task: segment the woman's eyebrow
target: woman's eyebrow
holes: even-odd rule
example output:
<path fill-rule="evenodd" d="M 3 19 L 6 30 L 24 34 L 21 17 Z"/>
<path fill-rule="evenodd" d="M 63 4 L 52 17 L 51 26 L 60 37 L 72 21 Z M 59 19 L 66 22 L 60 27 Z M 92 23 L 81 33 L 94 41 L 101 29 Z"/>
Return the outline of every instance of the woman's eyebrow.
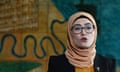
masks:
<path fill-rule="evenodd" d="M 92 25 L 92 23 L 86 23 L 83 25 Z"/>
<path fill-rule="evenodd" d="M 81 26 L 81 24 L 77 24 L 79 23 L 72 25 L 74 26 Z"/>

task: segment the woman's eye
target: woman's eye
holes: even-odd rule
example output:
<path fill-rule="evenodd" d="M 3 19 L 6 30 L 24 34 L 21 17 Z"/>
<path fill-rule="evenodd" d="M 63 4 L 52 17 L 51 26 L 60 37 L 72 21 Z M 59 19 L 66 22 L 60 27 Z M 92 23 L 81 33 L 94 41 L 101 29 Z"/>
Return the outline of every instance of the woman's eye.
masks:
<path fill-rule="evenodd" d="M 73 30 L 80 30 L 80 28 L 76 28 Z"/>
<path fill-rule="evenodd" d="M 92 29 L 92 27 L 86 27 L 86 29 Z"/>

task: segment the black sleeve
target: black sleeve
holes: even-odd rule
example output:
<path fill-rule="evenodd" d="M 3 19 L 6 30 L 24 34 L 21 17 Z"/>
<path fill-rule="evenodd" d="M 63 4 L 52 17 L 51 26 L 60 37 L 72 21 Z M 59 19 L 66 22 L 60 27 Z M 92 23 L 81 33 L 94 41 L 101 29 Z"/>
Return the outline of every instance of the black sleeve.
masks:
<path fill-rule="evenodd" d="M 100 71 L 98 72 L 116 72 L 116 60 L 112 58 L 105 57 L 99 54 L 97 54 L 95 60 L 95 67 L 100 67 Z M 96 68 L 96 70 L 97 70 L 97 69 Z"/>
<path fill-rule="evenodd" d="M 116 72 L 116 60 L 114 59 L 108 59 L 107 62 L 107 66 L 109 70 L 109 72 Z"/>
<path fill-rule="evenodd" d="M 54 69 L 55 69 L 54 66 L 54 58 L 51 56 L 49 60 L 48 67 L 48 72 L 55 72 Z"/>
<path fill-rule="evenodd" d="M 107 70 L 106 72 L 116 72 L 116 60 L 112 58 L 105 57 L 104 59 L 105 67 L 106 71 Z"/>

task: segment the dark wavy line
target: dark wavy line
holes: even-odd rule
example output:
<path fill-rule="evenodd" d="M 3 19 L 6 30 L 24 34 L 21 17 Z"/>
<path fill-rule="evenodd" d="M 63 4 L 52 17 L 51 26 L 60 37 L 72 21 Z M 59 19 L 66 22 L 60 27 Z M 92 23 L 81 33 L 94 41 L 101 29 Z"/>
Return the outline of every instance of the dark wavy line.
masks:
<path fill-rule="evenodd" d="M 38 57 L 37 51 L 35 46 L 34 48 L 34 52 L 36 57 L 40 59 L 44 58 L 46 55 L 47 54 L 42 44 L 45 38 L 42 38 L 40 41 L 40 49 L 43 51 L 41 51 L 43 55 L 39 56 Z"/>
<path fill-rule="evenodd" d="M 17 41 L 15 36 L 11 34 L 5 34 L 2 38 L 0 48 L 0 52 L 2 52 L 5 39 L 8 37 L 11 37 L 13 40 L 13 44 L 11 48 L 12 50 L 12 54 L 15 55 L 14 53 L 14 49 Z"/>
<path fill-rule="evenodd" d="M 50 30 L 53 37 L 59 42 L 62 47 L 63 51 L 63 54 L 65 52 L 66 48 L 64 44 L 56 35 L 54 31 L 54 24 L 57 23 L 62 24 L 66 22 L 64 19 L 64 21 L 54 20 L 51 22 Z M 59 52 L 56 50 L 53 51 L 58 55 L 59 55 Z"/>

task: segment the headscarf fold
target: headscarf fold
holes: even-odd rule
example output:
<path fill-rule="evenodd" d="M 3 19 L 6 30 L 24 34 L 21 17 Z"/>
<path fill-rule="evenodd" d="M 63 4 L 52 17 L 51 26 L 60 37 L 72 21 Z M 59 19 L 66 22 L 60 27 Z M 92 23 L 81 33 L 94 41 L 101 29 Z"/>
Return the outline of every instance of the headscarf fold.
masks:
<path fill-rule="evenodd" d="M 90 14 L 86 12 L 79 12 L 74 14 L 69 18 L 68 23 L 68 32 L 67 30 L 68 34 L 68 37 L 67 42 L 68 46 L 66 51 L 65 54 L 67 58 L 70 63 L 71 64 L 76 67 L 80 67 L 81 68 L 93 66 L 94 62 L 94 60 L 96 53 L 95 45 L 96 41 L 97 33 L 97 28 L 96 23 L 94 17 Z M 95 28 L 94 29 L 95 33 L 94 36 L 94 40 L 92 44 L 89 48 L 81 49 L 82 48 L 77 48 L 73 42 L 73 40 L 71 36 L 71 31 L 70 33 L 71 27 L 72 25 L 74 20 L 79 17 L 81 16 L 84 16 L 90 19 L 92 22 Z"/>

